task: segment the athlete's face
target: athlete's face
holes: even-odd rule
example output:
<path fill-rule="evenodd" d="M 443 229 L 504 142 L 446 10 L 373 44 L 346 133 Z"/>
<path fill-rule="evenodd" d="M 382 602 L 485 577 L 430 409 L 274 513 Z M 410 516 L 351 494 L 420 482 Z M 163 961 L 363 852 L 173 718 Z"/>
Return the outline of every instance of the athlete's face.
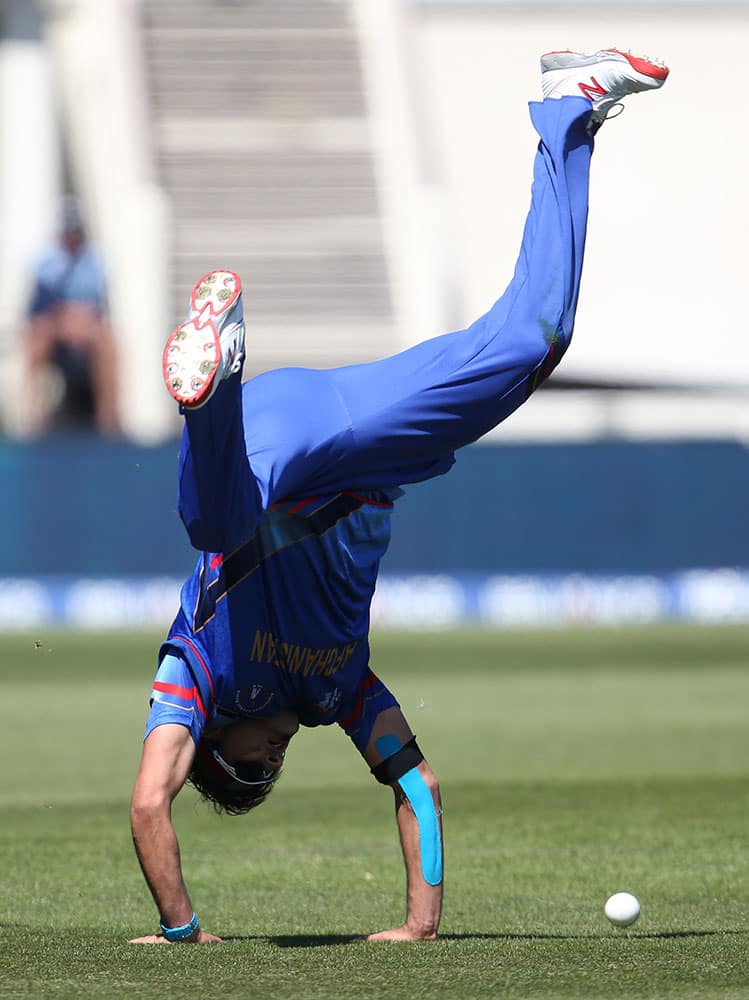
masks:
<path fill-rule="evenodd" d="M 239 762 L 259 763 L 266 771 L 276 772 L 281 769 L 289 742 L 299 728 L 299 719 L 292 710 L 285 710 L 269 718 L 241 719 L 218 730 L 212 738 L 218 746 L 220 754 L 227 763 L 232 764 Z"/>

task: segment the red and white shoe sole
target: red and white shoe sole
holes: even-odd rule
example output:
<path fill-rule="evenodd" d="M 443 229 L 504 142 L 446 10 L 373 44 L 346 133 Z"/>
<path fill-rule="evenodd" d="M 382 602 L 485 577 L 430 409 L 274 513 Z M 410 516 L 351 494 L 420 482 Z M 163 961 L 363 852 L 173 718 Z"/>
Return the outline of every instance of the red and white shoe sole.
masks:
<path fill-rule="evenodd" d="M 663 81 L 669 76 L 669 68 L 664 65 L 654 63 L 647 59 L 614 49 L 602 51 L 615 53 L 625 58 L 636 72 L 644 76 L 656 80 Z"/>
<path fill-rule="evenodd" d="M 194 286 L 190 301 L 190 318 L 173 332 L 166 341 L 162 361 L 163 379 L 170 394 L 181 406 L 198 407 L 209 398 L 221 360 L 220 334 L 223 321 L 241 294 L 241 279 L 233 272 L 220 270 L 207 273 Z"/>
<path fill-rule="evenodd" d="M 191 318 L 200 320 L 218 318 L 227 314 L 241 294 L 242 289 L 241 280 L 236 273 L 224 270 L 216 270 L 205 275 L 195 284 L 191 296 Z"/>
<path fill-rule="evenodd" d="M 613 48 L 601 50 L 601 53 L 611 53 L 624 58 L 638 74 L 654 80 L 665 81 L 669 74 L 669 68 L 665 66 L 620 50 Z M 542 60 L 548 60 L 546 69 L 563 69 L 570 68 L 570 63 L 563 57 L 570 56 L 585 58 L 590 58 L 590 62 L 583 65 L 590 66 L 595 65 L 594 58 L 572 50 L 560 50 L 546 53 L 542 56 Z M 553 60 L 555 56 L 562 57 L 557 60 Z"/>

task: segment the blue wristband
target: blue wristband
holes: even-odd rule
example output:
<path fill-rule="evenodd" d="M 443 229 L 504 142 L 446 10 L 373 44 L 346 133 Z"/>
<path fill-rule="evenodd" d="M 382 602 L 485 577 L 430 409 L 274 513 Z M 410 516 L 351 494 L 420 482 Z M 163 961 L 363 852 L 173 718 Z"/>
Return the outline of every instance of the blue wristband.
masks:
<path fill-rule="evenodd" d="M 194 911 L 193 913 L 190 922 L 184 925 L 170 928 L 165 926 L 162 921 L 160 924 L 161 931 L 168 941 L 173 942 L 183 941 L 189 938 L 199 930 L 199 921 Z"/>

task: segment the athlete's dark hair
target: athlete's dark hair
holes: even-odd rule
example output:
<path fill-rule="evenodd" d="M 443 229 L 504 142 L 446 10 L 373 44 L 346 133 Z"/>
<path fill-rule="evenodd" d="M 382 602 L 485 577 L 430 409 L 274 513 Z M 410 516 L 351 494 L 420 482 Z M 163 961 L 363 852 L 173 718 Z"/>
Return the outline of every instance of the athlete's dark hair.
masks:
<path fill-rule="evenodd" d="M 211 803 L 217 813 L 235 816 L 244 814 L 263 803 L 274 787 L 275 781 L 270 781 L 261 785 L 245 785 L 230 778 L 230 776 L 216 767 L 211 757 L 201 751 L 201 746 L 195 756 L 187 780 L 198 792 L 203 800 Z"/>

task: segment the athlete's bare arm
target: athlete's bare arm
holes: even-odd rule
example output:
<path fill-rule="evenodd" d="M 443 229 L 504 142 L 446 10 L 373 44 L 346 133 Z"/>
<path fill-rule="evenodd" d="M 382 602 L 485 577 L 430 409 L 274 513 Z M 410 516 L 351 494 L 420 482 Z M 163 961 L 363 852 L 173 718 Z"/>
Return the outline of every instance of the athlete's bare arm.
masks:
<path fill-rule="evenodd" d="M 413 772 L 405 783 L 416 800 L 416 808 L 399 781 L 392 782 L 395 799 L 396 816 L 406 871 L 407 887 L 407 910 L 405 922 L 400 926 L 368 935 L 367 941 L 415 941 L 436 939 L 441 915 L 443 892 L 443 878 L 436 884 L 429 884 L 424 875 L 424 868 L 435 868 L 436 857 L 426 858 L 420 832 L 419 813 L 422 821 L 436 822 L 439 833 L 439 872 L 441 877 L 442 861 L 442 810 L 438 782 L 427 762 L 423 760 L 412 770 L 418 772 L 418 778 Z M 383 761 L 382 738 L 397 740 L 402 747 L 414 737 L 400 708 L 394 707 L 386 710 L 377 717 L 364 757 L 371 768 Z M 424 815 L 425 802 L 434 813 Z"/>
<path fill-rule="evenodd" d="M 190 922 L 193 909 L 182 875 L 178 842 L 171 818 L 172 802 L 184 784 L 189 774 L 195 750 L 189 728 L 176 724 L 165 724 L 154 729 L 145 740 L 142 758 L 131 801 L 131 826 L 135 848 L 144 875 L 165 927 L 180 927 Z M 222 940 L 200 929 L 187 940 L 193 943 L 210 943 Z M 131 940 L 138 944 L 169 943 L 162 934 L 153 934 Z"/>

